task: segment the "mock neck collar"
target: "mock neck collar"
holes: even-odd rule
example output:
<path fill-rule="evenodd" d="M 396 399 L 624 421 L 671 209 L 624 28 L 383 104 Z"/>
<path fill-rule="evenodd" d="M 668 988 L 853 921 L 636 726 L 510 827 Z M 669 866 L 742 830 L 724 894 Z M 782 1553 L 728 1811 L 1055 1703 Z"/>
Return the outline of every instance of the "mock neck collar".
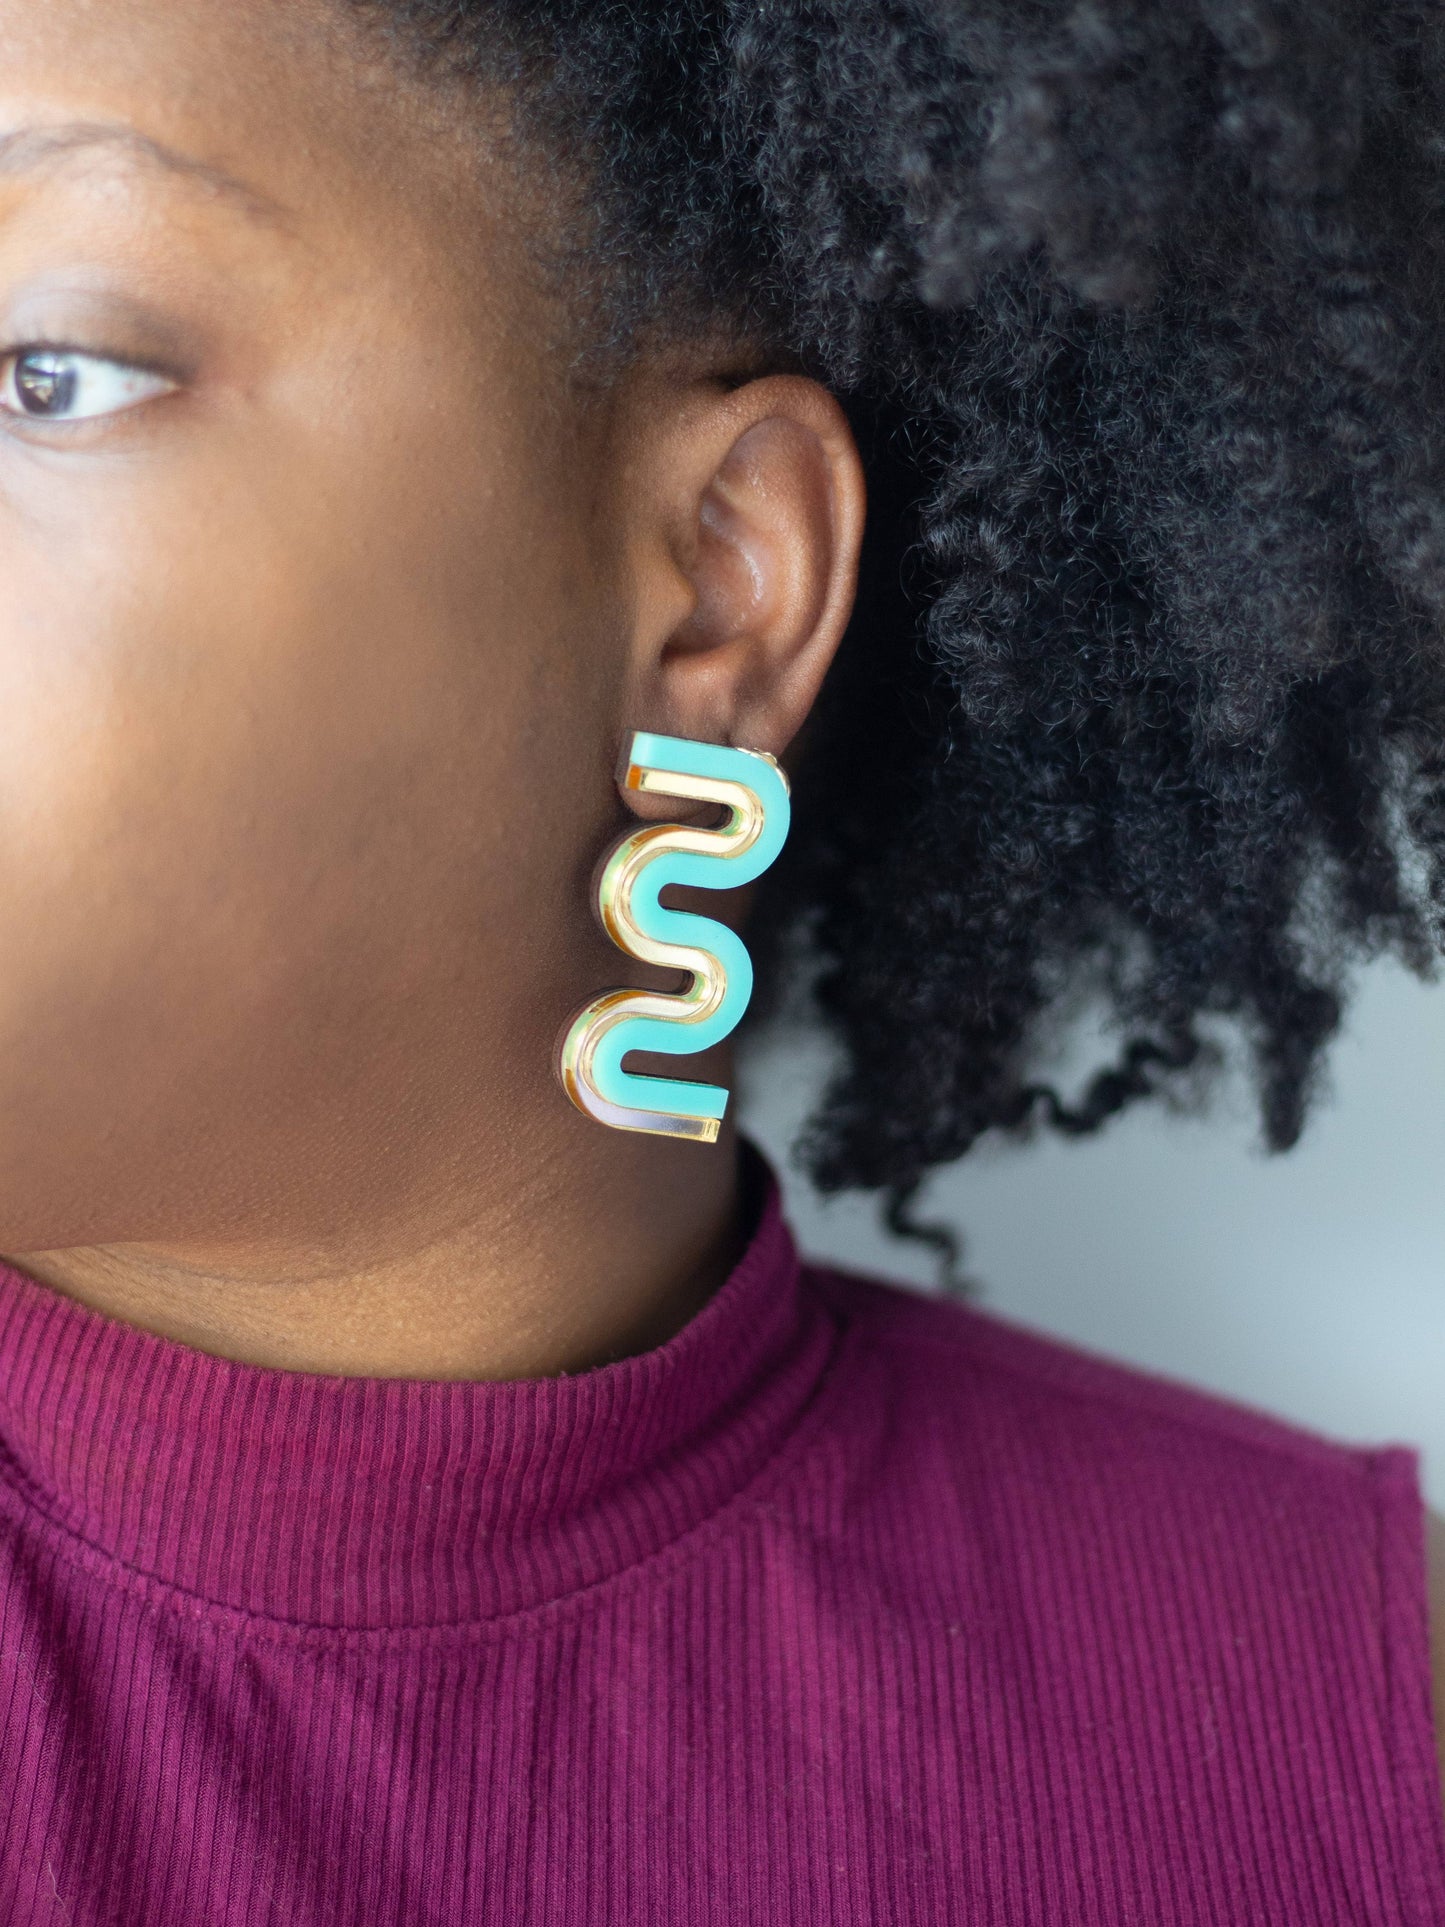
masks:
<path fill-rule="evenodd" d="M 832 1320 L 805 1286 L 770 1172 L 758 1222 L 741 1260 L 707 1304 L 664 1345 L 583 1373 L 501 1382 L 371 1379 L 280 1371 L 217 1358 L 93 1312 L 0 1260 L 0 1477 L 61 1530 L 127 1568 L 221 1606 L 314 1626 L 373 1628 L 452 1624 L 525 1610 L 607 1578 L 680 1537 L 737 1495 L 781 1447 L 815 1390 L 836 1339 Z"/>

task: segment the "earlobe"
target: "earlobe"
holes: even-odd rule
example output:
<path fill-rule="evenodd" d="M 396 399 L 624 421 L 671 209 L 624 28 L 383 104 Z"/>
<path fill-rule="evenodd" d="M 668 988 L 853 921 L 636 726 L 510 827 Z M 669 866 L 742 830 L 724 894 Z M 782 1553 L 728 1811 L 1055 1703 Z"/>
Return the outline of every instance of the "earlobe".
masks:
<path fill-rule="evenodd" d="M 687 413 L 679 425 L 688 442 L 671 468 L 680 493 L 670 505 L 680 535 L 670 547 L 669 564 L 683 580 L 685 616 L 638 639 L 637 715 L 669 734 L 782 754 L 807 715 L 847 624 L 856 583 L 865 494 L 861 463 L 845 414 L 825 388 L 801 376 L 762 377 Z M 670 598 L 654 595 L 650 607 L 666 607 Z"/>

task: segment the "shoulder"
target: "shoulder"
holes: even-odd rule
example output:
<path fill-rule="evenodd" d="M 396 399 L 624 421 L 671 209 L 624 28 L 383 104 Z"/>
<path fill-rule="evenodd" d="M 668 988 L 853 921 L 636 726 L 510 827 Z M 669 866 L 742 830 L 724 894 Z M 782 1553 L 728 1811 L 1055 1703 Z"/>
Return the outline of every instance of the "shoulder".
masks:
<path fill-rule="evenodd" d="M 1419 1680 L 1428 1685 L 1424 1512 L 1416 1451 L 1402 1444 L 1348 1445 L 1235 1401 L 1097 1355 L 989 1312 L 873 1279 L 815 1268 L 807 1276 L 844 1331 L 840 1419 L 876 1471 L 871 1490 L 878 1503 L 951 1520 L 956 1544 L 983 1529 L 1000 1555 L 1040 1571 L 1043 1563 L 1113 1577 L 1187 1618 L 1207 1603 L 1217 1630 L 1269 1623 L 1287 1640 L 1296 1621 L 1309 1627 L 1321 1664 L 1363 1638 L 1377 1654 L 1393 1642 L 1416 1657 Z"/>
<path fill-rule="evenodd" d="M 1427 1521 L 1434 1712 L 1442 1785 L 1445 1786 L 1445 1518 L 1431 1512 Z"/>
<path fill-rule="evenodd" d="M 1227 1701 L 1324 1758 L 1365 1750 L 1395 1775 L 1398 1820 L 1439 1867 L 1441 1783 L 1432 1710 L 1426 1531 L 1417 1452 L 1403 1444 L 1347 1445 L 1232 1400 L 1094 1354 L 981 1309 L 849 1273 L 810 1267 L 806 1276 L 842 1328 L 840 1420 L 868 1463 L 850 1490 L 857 1508 L 876 1507 L 889 1544 L 936 1584 L 960 1580 L 991 1618 L 1033 1647 L 1079 1653 L 1122 1694 L 1139 1665 L 1185 1666 L 1170 1689 L 1183 1700 L 1202 1694 L 1195 1717 L 1213 1721 Z M 1441 1532 L 1438 1584 L 1445 1595 L 1445 1529 Z M 1435 1635 L 1445 1665 L 1445 1616 Z"/>
<path fill-rule="evenodd" d="M 986 1410 L 992 1420 L 1043 1424 L 1051 1438 L 1077 1446 L 1092 1438 L 1163 1457 L 1174 1467 L 1233 1469 L 1247 1464 L 1253 1477 L 1368 1489 L 1418 1477 L 1416 1453 L 1401 1445 L 1360 1446 L 1344 1443 L 1246 1404 L 1110 1358 L 981 1308 L 848 1271 L 809 1266 L 806 1279 L 850 1334 L 859 1368 L 885 1372 L 905 1384 L 934 1422 L 970 1428 Z"/>

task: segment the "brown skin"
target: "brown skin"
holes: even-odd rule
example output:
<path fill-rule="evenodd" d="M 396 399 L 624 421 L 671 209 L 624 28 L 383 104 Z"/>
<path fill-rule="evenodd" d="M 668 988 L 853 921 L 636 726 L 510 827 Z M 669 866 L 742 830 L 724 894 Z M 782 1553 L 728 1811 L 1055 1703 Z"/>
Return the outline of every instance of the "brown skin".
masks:
<path fill-rule="evenodd" d="M 587 884 L 596 856 L 628 821 L 611 776 L 627 732 L 639 726 L 782 752 L 804 718 L 847 616 L 863 510 L 862 472 L 841 409 L 815 384 L 780 376 L 730 389 L 701 355 L 646 365 L 605 394 L 571 383 L 568 327 L 526 267 L 524 195 L 432 95 L 368 64 L 341 18 L 281 0 L 56 1 L 2 0 L 0 126 L 51 129 L 10 148 L 0 180 L 0 351 L 44 341 L 173 368 L 176 386 L 104 419 L 57 424 L 0 416 L 0 881 L 8 911 L 0 990 L 0 1249 L 36 1276 L 100 1309 L 223 1355 L 301 1370 L 431 1377 L 499 1377 L 574 1370 L 662 1340 L 690 1315 L 737 1255 L 736 1153 L 603 1130 L 570 1107 L 553 1075 L 555 1036 L 570 1013 L 629 967 L 590 924 Z M 54 127 L 114 123 L 245 180 L 246 199 L 124 146 L 55 149 Z"/>
<path fill-rule="evenodd" d="M 539 217 L 454 102 L 375 61 L 339 10 L 306 0 L 0 0 L 0 402 L 17 352 L 38 342 L 165 371 L 141 401 L 91 421 L 46 423 L 0 412 L 0 877 L 7 917 L 0 981 L 0 1249 L 28 1273 L 98 1310 L 220 1355 L 292 1370 L 491 1379 L 578 1370 L 660 1343 L 692 1316 L 735 1259 L 740 1233 L 735 1140 L 711 1149 L 603 1130 L 570 1108 L 551 1071 L 559 1026 L 603 985 L 643 979 L 592 928 L 584 907 L 595 858 L 628 821 L 611 772 L 630 729 L 644 727 L 783 753 L 806 717 L 848 618 L 864 510 L 862 469 L 839 404 L 815 383 L 787 375 L 733 382 L 724 349 L 654 354 L 602 390 L 572 378 L 572 321 L 538 282 L 521 240 Z M 55 136 L 75 122 L 131 131 L 105 146 Z M 135 135 L 183 157 L 165 165 Z"/>

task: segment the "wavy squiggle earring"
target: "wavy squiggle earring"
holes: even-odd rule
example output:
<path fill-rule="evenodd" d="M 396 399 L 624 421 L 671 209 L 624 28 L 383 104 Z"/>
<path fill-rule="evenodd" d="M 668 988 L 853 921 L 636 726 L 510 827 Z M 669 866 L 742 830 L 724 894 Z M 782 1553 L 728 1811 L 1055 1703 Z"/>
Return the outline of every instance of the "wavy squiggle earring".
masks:
<path fill-rule="evenodd" d="M 645 732 L 635 732 L 621 781 L 625 789 L 726 806 L 731 818 L 717 829 L 658 823 L 635 830 L 614 847 L 600 873 L 597 895 L 602 925 L 619 949 L 642 961 L 693 973 L 690 987 L 677 994 L 618 989 L 601 995 L 578 1012 L 562 1040 L 559 1068 L 563 1084 L 576 1107 L 609 1127 L 715 1143 L 730 1094 L 724 1086 L 634 1074 L 622 1068 L 624 1054 L 637 1050 L 690 1056 L 728 1037 L 744 1015 L 754 986 L 751 960 L 742 939 L 717 920 L 661 906 L 659 893 L 670 884 L 726 889 L 752 882 L 772 864 L 784 845 L 790 822 L 789 783 L 774 758 L 767 754 Z"/>

